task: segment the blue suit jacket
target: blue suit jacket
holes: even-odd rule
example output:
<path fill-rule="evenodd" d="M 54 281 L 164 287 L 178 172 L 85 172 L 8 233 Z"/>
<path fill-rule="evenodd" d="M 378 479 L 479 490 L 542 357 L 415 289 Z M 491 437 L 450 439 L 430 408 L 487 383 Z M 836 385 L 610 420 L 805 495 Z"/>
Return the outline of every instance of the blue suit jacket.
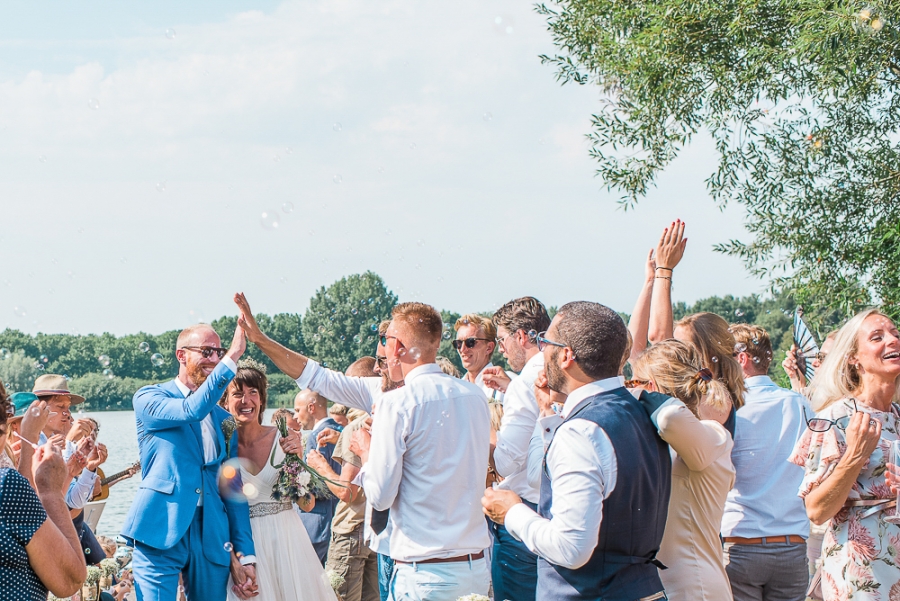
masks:
<path fill-rule="evenodd" d="M 235 551 L 248 555 L 255 555 L 250 526 L 248 504 L 244 501 L 221 498 L 216 480 L 223 461 L 237 456 L 237 433 L 233 432 L 227 455 L 225 437 L 220 424 L 232 416 L 216 404 L 235 375 L 224 363 L 219 363 L 204 383 L 185 399 L 174 381 L 142 388 L 133 396 L 142 471 L 142 479 L 126 520 L 121 534 L 151 547 L 164 550 L 173 547 L 186 533 L 195 515 L 199 497 L 203 494 L 203 514 L 202 537 L 205 557 L 215 565 L 229 565 L 231 554 L 224 552 L 225 543 L 232 542 Z M 218 456 L 211 462 L 206 464 L 203 451 L 201 421 L 211 413 L 216 426 Z"/>

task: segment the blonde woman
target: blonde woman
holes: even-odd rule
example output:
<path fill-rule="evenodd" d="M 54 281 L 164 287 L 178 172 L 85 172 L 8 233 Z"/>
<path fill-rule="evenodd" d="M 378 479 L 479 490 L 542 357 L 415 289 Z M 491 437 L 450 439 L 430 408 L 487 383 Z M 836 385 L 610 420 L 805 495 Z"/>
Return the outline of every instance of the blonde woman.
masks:
<path fill-rule="evenodd" d="M 890 444 L 899 438 L 900 410 L 897 405 L 900 376 L 900 332 L 889 318 L 876 310 L 867 310 L 855 316 L 838 332 L 832 349 L 817 372 L 810 389 L 812 405 L 817 414 L 808 418 L 808 426 L 790 460 L 806 469 L 799 493 L 804 498 L 808 516 L 814 524 L 830 523 L 823 540 L 821 574 L 822 595 L 825 601 L 844 600 L 867 601 L 900 599 L 900 570 L 896 567 L 900 554 L 900 526 L 885 520 L 895 514 L 896 490 L 887 479 Z"/>
<path fill-rule="evenodd" d="M 732 438 L 722 424 L 732 410 L 731 394 L 723 383 L 713 378 L 711 371 L 703 367 L 700 355 L 691 345 L 672 339 L 655 344 L 639 356 L 633 366 L 635 379 L 625 384 L 672 397 L 653 412 L 652 417 L 661 437 L 677 454 L 672 463 L 672 488 L 665 531 L 657 558 L 669 569 L 659 571 L 666 593 L 671 601 L 717 601 L 733 598 L 725 570 L 719 534 L 726 498 L 735 480 L 735 471 L 731 460 Z"/>

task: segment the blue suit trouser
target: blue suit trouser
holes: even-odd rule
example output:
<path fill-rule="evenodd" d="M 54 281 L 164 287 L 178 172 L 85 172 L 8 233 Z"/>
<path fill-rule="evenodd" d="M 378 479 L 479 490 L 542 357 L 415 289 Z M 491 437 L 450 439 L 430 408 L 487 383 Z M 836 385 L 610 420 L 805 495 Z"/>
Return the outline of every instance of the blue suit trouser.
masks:
<path fill-rule="evenodd" d="M 183 574 L 185 591 L 188 601 L 222 601 L 226 599 L 229 574 L 229 567 L 212 564 L 204 555 L 202 536 L 203 510 L 199 506 L 187 532 L 172 548 L 165 550 L 153 548 L 136 541 L 133 556 L 133 570 L 138 601 L 176 601 L 178 592 L 179 575 Z M 228 552 L 222 548 L 223 557 Z"/>
<path fill-rule="evenodd" d="M 493 586 L 494 598 L 499 601 L 507 600 L 520 601 L 534 601 L 536 596 L 537 582 L 537 556 L 530 551 L 523 543 L 512 536 L 504 526 L 492 522 L 494 540 L 491 573 Z M 536 510 L 536 505 L 523 500 L 524 504 Z"/>

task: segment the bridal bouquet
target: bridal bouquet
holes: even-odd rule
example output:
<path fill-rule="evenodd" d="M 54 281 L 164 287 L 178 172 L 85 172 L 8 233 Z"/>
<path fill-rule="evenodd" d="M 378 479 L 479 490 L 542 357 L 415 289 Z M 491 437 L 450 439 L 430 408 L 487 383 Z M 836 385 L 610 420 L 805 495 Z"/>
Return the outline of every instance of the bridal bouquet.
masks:
<path fill-rule="evenodd" d="M 278 465 L 274 464 L 275 451 L 274 447 L 270 460 L 271 465 L 279 470 L 277 479 L 272 490 L 272 499 L 276 501 L 288 500 L 298 503 L 311 495 L 320 498 L 327 498 L 332 496 L 327 486 L 328 480 L 311 467 L 299 456 L 293 453 L 286 454 L 284 461 Z M 282 437 L 288 437 L 288 428 L 284 417 L 280 416 L 276 421 L 276 425 Z"/>

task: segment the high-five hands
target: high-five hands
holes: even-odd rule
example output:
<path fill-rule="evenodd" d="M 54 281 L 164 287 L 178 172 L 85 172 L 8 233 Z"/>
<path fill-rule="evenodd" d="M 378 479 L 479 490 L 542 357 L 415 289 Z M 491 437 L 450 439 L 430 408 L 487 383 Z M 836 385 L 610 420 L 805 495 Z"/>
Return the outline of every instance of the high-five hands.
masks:
<path fill-rule="evenodd" d="M 672 223 L 669 227 L 665 228 L 662 234 L 656 250 L 656 269 L 666 270 L 665 275 L 671 275 L 670 272 L 676 267 L 683 257 L 685 250 L 687 240 L 684 236 L 685 223 L 679 219 Z"/>
<path fill-rule="evenodd" d="M 235 293 L 234 300 L 240 311 L 238 322 L 243 329 L 249 341 L 255 344 L 264 337 L 254 317 L 244 293 Z"/>

